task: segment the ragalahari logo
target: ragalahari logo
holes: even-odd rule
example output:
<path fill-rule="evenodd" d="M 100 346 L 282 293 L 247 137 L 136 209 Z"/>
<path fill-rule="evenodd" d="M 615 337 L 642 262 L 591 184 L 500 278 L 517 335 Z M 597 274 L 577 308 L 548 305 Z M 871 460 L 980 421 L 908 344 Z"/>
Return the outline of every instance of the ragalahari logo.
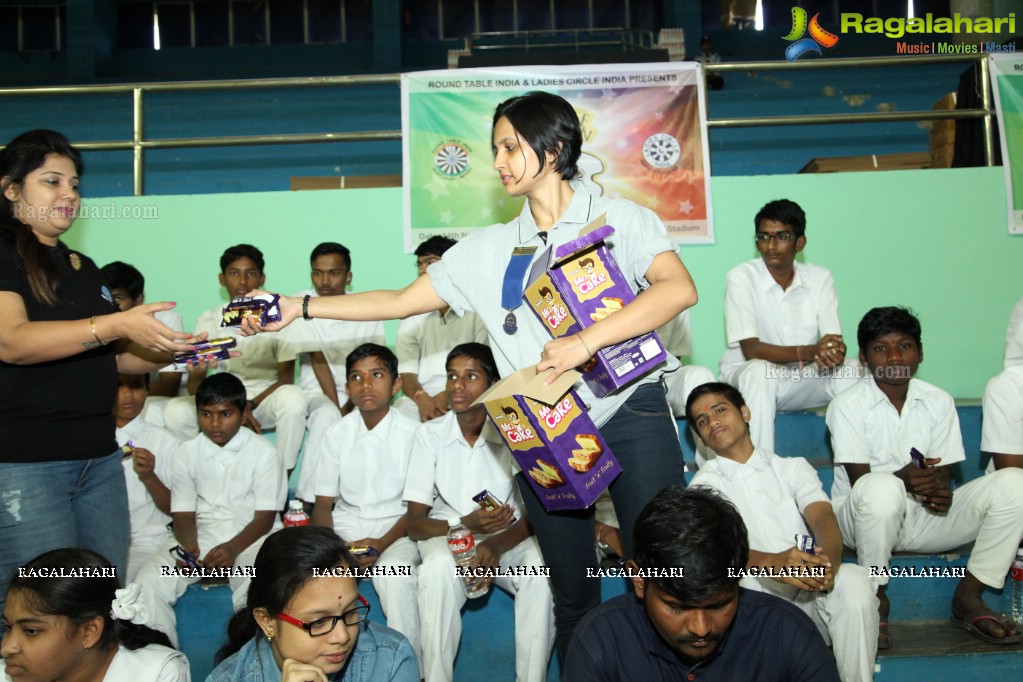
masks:
<path fill-rule="evenodd" d="M 828 48 L 834 47 L 839 40 L 838 36 L 822 28 L 818 21 L 819 13 L 814 15 L 808 24 L 806 10 L 800 6 L 791 8 L 792 16 L 792 27 L 790 33 L 782 39 L 793 42 L 785 50 L 786 57 L 789 62 L 793 62 L 809 52 L 815 52 L 821 56 L 821 47 Z M 809 37 L 802 37 L 808 28 Z"/>

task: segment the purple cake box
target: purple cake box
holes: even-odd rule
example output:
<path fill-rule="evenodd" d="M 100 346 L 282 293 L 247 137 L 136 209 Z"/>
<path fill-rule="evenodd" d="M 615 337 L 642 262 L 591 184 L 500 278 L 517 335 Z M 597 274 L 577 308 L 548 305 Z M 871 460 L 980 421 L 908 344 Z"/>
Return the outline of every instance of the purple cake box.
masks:
<path fill-rule="evenodd" d="M 548 387 L 543 385 L 548 373 L 538 374 L 533 366 L 518 371 L 497 383 L 473 403 L 483 404 L 492 422 L 499 432 L 546 510 L 583 509 L 590 506 L 622 470 L 620 465 L 590 418 L 577 394 L 571 387 L 581 377 L 577 371 L 566 372 Z"/>
<path fill-rule="evenodd" d="M 621 309 L 635 298 L 627 279 L 618 266 L 604 240 L 614 233 L 614 227 L 605 224 L 606 214 L 588 224 L 580 233 L 579 237 L 560 246 L 552 254 L 550 247 L 532 267 L 523 298 L 554 338 L 574 334 Z M 648 373 L 667 358 L 666 351 L 654 332 L 648 332 L 631 339 L 603 348 L 582 368 L 582 377 L 596 397 L 602 397 L 621 388 Z"/>

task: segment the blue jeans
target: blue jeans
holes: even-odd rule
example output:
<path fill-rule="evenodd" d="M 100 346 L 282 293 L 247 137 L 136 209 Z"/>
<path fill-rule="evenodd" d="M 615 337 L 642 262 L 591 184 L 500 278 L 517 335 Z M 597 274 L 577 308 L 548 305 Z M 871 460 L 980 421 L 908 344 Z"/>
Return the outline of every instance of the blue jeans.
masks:
<path fill-rule="evenodd" d="M 95 459 L 25 463 L 0 463 L 0 610 L 4 602 L 8 584 L 17 569 L 44 552 L 65 547 L 83 547 L 97 552 L 115 564 L 120 579 L 126 564 L 129 535 L 129 516 L 124 473 L 121 463 L 121 451 Z"/>
<path fill-rule="evenodd" d="M 631 556 L 634 524 L 644 506 L 664 487 L 683 483 L 683 458 L 677 428 L 668 408 L 663 382 L 640 387 L 599 431 L 624 471 L 611 486 L 610 491 L 621 527 L 622 539 L 627 555 Z M 594 532 L 594 510 L 547 512 L 523 475 L 519 473 L 517 478 L 529 517 L 550 573 L 556 620 L 556 643 L 559 662 L 563 662 L 574 629 L 585 614 L 601 602 L 601 579 L 586 577 L 586 568 L 597 569 Z"/>

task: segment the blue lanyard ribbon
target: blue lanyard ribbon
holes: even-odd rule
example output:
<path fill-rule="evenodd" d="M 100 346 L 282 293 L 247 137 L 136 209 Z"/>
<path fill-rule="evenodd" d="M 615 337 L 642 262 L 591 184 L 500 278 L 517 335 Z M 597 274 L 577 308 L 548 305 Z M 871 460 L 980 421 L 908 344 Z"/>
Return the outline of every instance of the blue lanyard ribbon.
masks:
<path fill-rule="evenodd" d="M 502 291 L 502 307 L 510 311 L 514 310 L 522 304 L 523 284 L 524 276 L 532 261 L 536 247 L 516 247 L 512 253 L 511 259 L 506 269 L 504 276 Z"/>

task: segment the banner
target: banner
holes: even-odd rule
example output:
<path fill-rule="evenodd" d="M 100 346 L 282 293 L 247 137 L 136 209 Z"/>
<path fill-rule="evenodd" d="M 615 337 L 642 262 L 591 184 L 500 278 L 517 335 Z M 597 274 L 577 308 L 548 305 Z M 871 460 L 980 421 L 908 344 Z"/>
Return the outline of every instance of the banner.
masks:
<path fill-rule="evenodd" d="M 401 76 L 405 247 L 408 253 L 428 237 L 441 234 L 458 240 L 472 230 L 512 220 L 521 210 L 524 199 L 508 197 L 492 165 L 491 117 L 498 103 L 536 89 L 562 95 L 574 106 L 582 124 L 583 141 L 579 181 L 596 195 L 628 199 L 659 214 L 673 240 L 690 243 L 713 243 L 708 145 L 706 134 L 703 80 L 698 63 L 678 63 L 612 65 L 531 66 L 415 72 Z"/>
<path fill-rule="evenodd" d="M 1023 55 L 1007 54 L 990 54 L 989 62 L 999 128 L 1003 167 L 1005 173 L 1008 202 L 1009 232 L 1013 234 L 1023 234 Z"/>

